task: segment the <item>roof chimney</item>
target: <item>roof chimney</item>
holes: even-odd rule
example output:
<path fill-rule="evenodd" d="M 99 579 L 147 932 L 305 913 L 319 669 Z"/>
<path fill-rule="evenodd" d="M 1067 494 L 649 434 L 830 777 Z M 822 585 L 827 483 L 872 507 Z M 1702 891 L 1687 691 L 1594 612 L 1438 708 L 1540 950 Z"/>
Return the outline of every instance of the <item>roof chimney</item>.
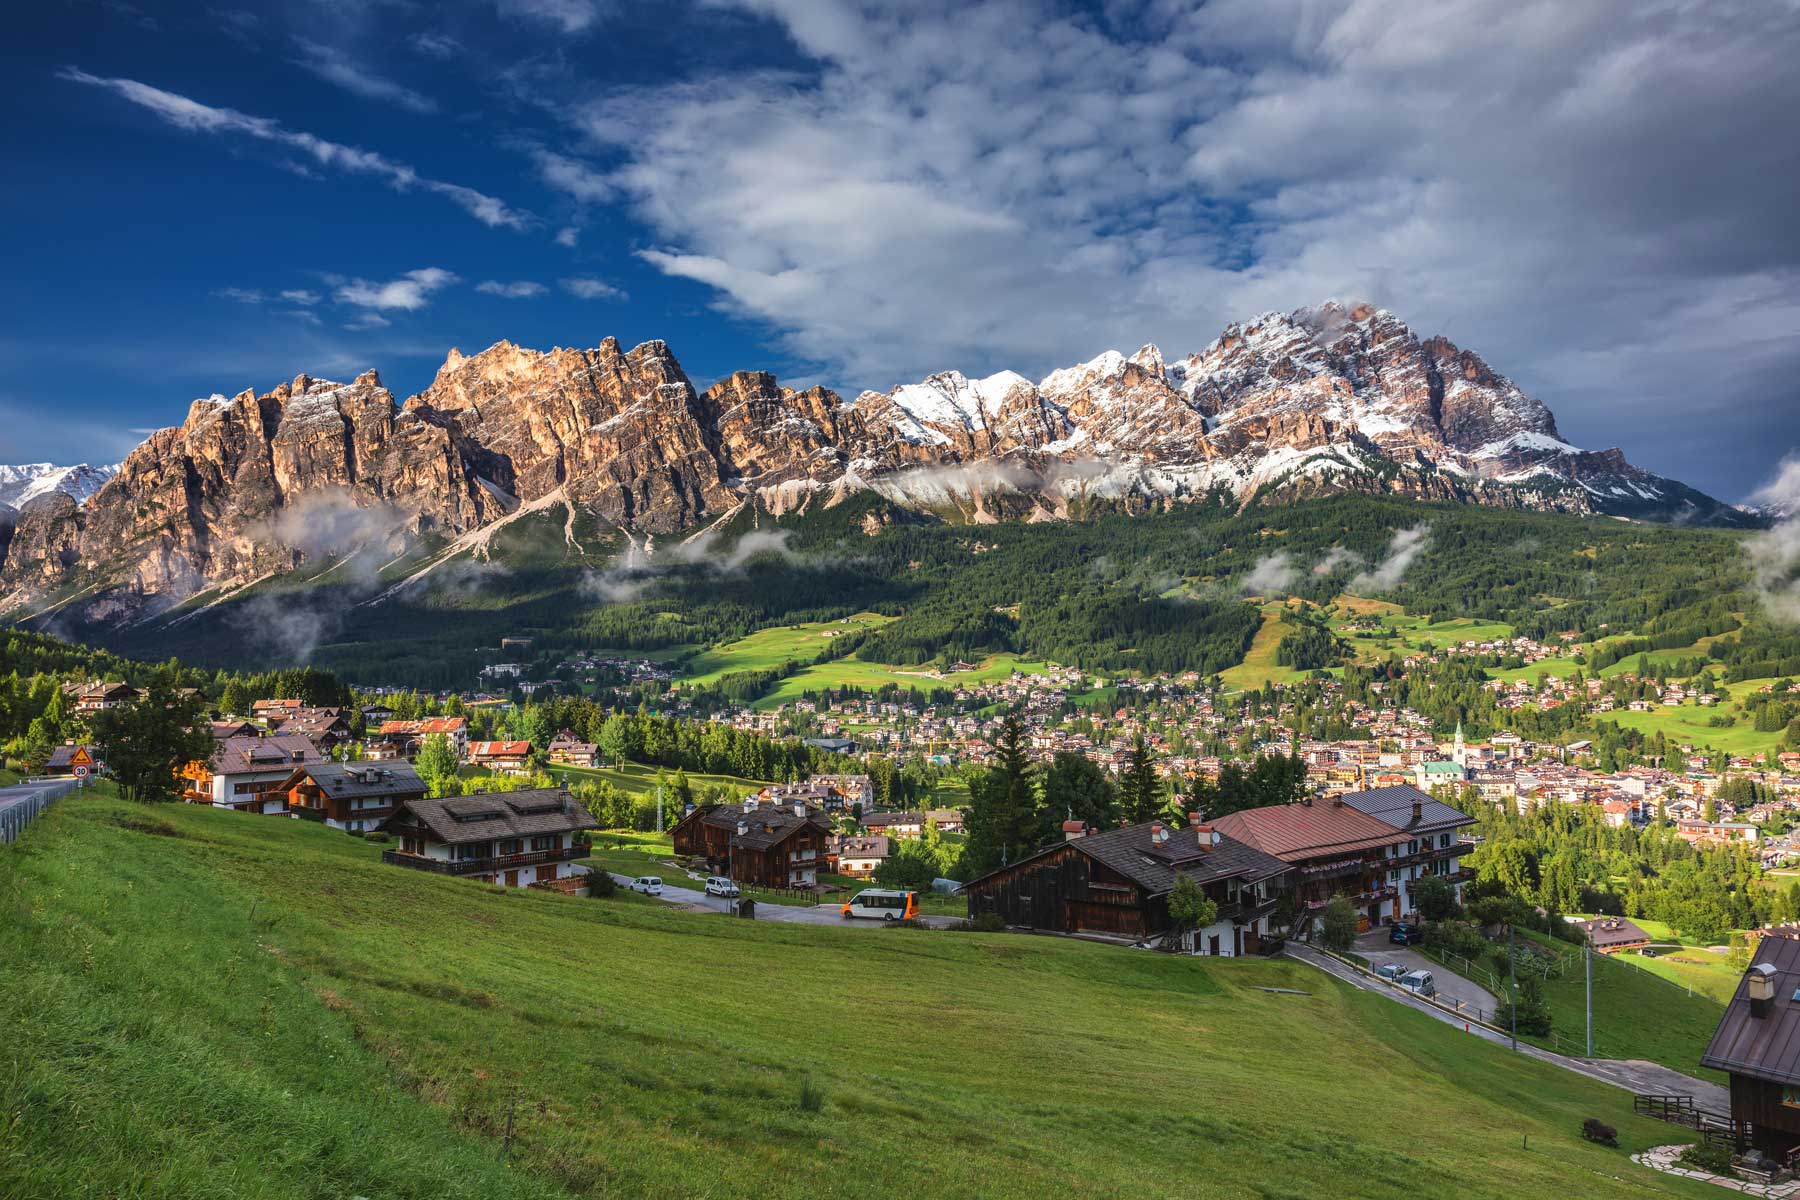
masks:
<path fill-rule="evenodd" d="M 754 812 L 757 806 L 756 801 L 754 797 L 746 797 L 743 803 L 743 811 L 746 813 Z"/>
<path fill-rule="evenodd" d="M 1774 996 L 1776 969 L 1773 964 L 1764 962 L 1753 965 L 1746 974 L 1746 992 L 1752 1017 L 1761 1019 L 1768 1015 Z"/>
<path fill-rule="evenodd" d="M 1163 825 L 1159 822 L 1154 822 L 1151 827 L 1151 835 L 1153 844 L 1159 845 L 1166 841 L 1167 834 Z"/>
<path fill-rule="evenodd" d="M 1189 812 L 1188 817 L 1189 823 L 1191 827 L 1197 828 L 1201 827 L 1202 821 L 1202 814 L 1198 812 Z"/>
<path fill-rule="evenodd" d="M 793 805 L 794 815 L 798 818 L 804 819 L 807 815 L 806 805 L 803 802 L 797 801 Z"/>
<path fill-rule="evenodd" d="M 1194 828 L 1196 833 L 1199 846 L 1203 851 L 1211 851 L 1218 843 L 1220 834 L 1209 824 L 1196 824 Z"/>
<path fill-rule="evenodd" d="M 738 836 L 742 837 L 747 835 L 749 831 L 749 825 L 747 821 L 740 820 L 737 824 L 736 829 Z"/>

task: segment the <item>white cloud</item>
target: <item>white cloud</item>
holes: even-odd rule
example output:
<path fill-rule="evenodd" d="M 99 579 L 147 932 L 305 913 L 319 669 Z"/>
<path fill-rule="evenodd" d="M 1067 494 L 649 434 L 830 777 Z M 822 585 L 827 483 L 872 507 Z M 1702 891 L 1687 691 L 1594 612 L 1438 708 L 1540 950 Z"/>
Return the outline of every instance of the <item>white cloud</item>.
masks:
<path fill-rule="evenodd" d="M 496 9 L 501 15 L 524 19 L 554 26 L 567 34 L 581 33 L 587 30 L 611 11 L 611 4 L 602 0 L 496 0 Z"/>
<path fill-rule="evenodd" d="M 793 355 L 827 366 L 846 391 L 944 369 L 1038 371 L 1151 339 L 1178 353 L 1201 348 L 1229 321 L 1340 295 L 1384 302 L 1427 333 L 1446 332 L 1544 396 L 1578 443 L 1665 431 L 1671 472 L 1732 431 L 1720 417 L 1768 380 L 1800 374 L 1800 227 L 1790 220 L 1800 143 L 1768 136 L 1767 114 L 1800 109 L 1799 10 L 1792 5 L 1454 0 L 1408 6 L 1402 19 L 1383 0 L 1219 0 L 1199 7 L 1150 1 L 1119 22 L 1048 12 L 1028 0 L 834 7 L 808 0 L 743 0 L 737 5 L 779 23 L 813 64 L 804 76 L 743 72 L 605 94 L 568 110 L 600 154 L 623 159 L 596 182 L 621 189 L 657 237 L 642 257 L 662 271 L 712 286 L 723 310 L 770 323 Z"/>
<path fill-rule="evenodd" d="M 318 314 L 303 308 L 297 308 L 289 310 L 283 310 L 278 314 L 292 318 L 311 325 L 320 325 L 322 321 Z"/>
<path fill-rule="evenodd" d="M 455 282 L 458 277 L 443 268 L 429 267 L 407 272 L 398 278 L 384 282 L 353 278 L 331 277 L 335 297 L 339 302 L 370 309 L 415 311 L 424 307 L 433 293 Z"/>
<path fill-rule="evenodd" d="M 218 289 L 217 295 L 241 303 L 251 305 L 261 304 L 265 298 L 261 290 L 229 286 Z"/>
<path fill-rule="evenodd" d="M 367 312 L 344 324 L 344 329 L 352 331 L 366 331 L 386 328 L 392 325 L 391 321 L 375 312 Z"/>
<path fill-rule="evenodd" d="M 1359 573 L 1349 583 L 1349 590 L 1356 594 L 1363 595 L 1392 590 L 1400 583 L 1414 561 L 1428 547 L 1430 539 L 1430 525 L 1423 524 L 1411 528 L 1398 530 L 1392 535 L 1382 559 L 1369 570 Z"/>
<path fill-rule="evenodd" d="M 629 299 L 627 293 L 599 279 L 588 277 L 563 278 L 560 282 L 564 290 L 575 297 L 586 300 L 602 299 L 617 300 Z"/>
<path fill-rule="evenodd" d="M 424 56 L 440 60 L 447 60 L 463 52 L 463 45 L 455 38 L 447 34 L 434 31 L 426 31 L 414 35 L 409 42 L 417 52 Z"/>
<path fill-rule="evenodd" d="M 409 111 L 422 114 L 436 111 L 437 104 L 427 97 L 376 73 L 341 50 L 304 39 L 296 39 L 297 57 L 295 63 L 320 78 L 346 91 L 364 98 L 389 102 Z"/>
<path fill-rule="evenodd" d="M 1239 593 L 1248 596 L 1271 596 L 1284 595 L 1291 591 L 1300 574 L 1288 552 L 1280 551 L 1260 558 L 1240 582 Z"/>
<path fill-rule="evenodd" d="M 1745 539 L 1744 548 L 1750 562 L 1754 584 L 1768 613 L 1777 620 L 1800 623 L 1800 454 L 1790 452 L 1782 461 L 1774 477 L 1753 493 L 1753 499 L 1779 518 L 1771 529 Z"/>
<path fill-rule="evenodd" d="M 531 281 L 504 282 L 493 280 L 486 280 L 477 284 L 475 288 L 477 292 L 509 299 L 521 299 L 538 297 L 546 293 L 547 289 L 544 285 Z"/>
<path fill-rule="evenodd" d="M 566 226 L 558 231 L 554 239 L 556 244 L 568 248 L 576 247 L 579 237 L 579 230 L 573 226 Z"/>
<path fill-rule="evenodd" d="M 308 289 L 287 289 L 279 292 L 280 298 L 294 304 L 308 306 L 317 304 L 321 298 L 320 294 Z"/>
<path fill-rule="evenodd" d="M 405 192 L 415 188 L 447 199 L 487 226 L 522 229 L 530 223 L 529 214 L 513 209 L 497 198 L 465 186 L 422 176 L 412 167 L 371 152 L 285 128 L 272 119 L 253 116 L 232 109 L 214 107 L 131 79 L 99 77 L 75 68 L 63 68 L 57 75 L 63 80 L 108 90 L 150 111 L 175 128 L 206 134 L 234 134 L 289 148 L 309 158 L 312 165 L 380 179 L 396 191 Z M 297 164 L 303 172 L 312 168 L 304 162 Z"/>
<path fill-rule="evenodd" d="M 616 199 L 619 193 L 615 182 L 581 161 L 540 148 L 531 153 L 542 180 L 583 204 L 601 204 Z"/>

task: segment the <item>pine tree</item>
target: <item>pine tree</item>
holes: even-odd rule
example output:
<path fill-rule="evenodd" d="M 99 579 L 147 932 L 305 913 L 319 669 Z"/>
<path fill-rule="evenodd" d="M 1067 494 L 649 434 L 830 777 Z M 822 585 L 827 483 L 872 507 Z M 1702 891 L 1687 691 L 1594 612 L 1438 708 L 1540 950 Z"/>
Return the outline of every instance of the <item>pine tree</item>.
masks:
<path fill-rule="evenodd" d="M 1141 732 L 1136 735 L 1124 770 L 1119 781 L 1120 806 L 1128 822 L 1135 824 L 1156 820 L 1162 807 L 1161 787 L 1155 771 L 1154 761 Z"/>

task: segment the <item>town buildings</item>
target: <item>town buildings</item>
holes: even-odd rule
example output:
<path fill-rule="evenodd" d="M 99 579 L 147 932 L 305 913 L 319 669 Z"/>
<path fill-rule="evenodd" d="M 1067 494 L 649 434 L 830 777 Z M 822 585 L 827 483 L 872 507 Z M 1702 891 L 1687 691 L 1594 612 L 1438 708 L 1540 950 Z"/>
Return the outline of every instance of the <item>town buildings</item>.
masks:
<path fill-rule="evenodd" d="M 326 757 L 304 736 L 275 734 L 265 737 L 234 736 L 217 743 L 209 760 L 186 763 L 178 772 L 183 800 L 267 815 L 285 812 L 287 800 L 285 785 L 297 768 L 325 763 Z"/>
<path fill-rule="evenodd" d="M 675 855 L 704 859 L 708 870 L 745 885 L 797 889 L 814 887 L 826 857 L 827 840 L 834 833 L 828 820 L 800 801 L 787 805 L 764 805 L 752 798 L 741 805 L 703 804 L 684 815 L 671 831 Z"/>
<path fill-rule="evenodd" d="M 405 763 L 366 762 L 352 763 L 319 762 L 303 765 L 292 771 L 280 787 L 288 814 L 298 819 L 317 821 L 329 827 L 354 831 L 378 830 L 405 802 L 425 799 L 425 785 L 413 769 Z"/>

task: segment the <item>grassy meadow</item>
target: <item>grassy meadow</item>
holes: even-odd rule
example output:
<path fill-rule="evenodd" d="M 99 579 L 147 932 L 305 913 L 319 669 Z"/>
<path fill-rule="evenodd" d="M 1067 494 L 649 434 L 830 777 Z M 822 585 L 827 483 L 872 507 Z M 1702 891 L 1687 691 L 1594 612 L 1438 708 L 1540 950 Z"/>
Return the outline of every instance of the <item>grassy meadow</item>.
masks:
<path fill-rule="evenodd" d="M 182 806 L 145 808 L 94 795 L 60 803 L 0 858 L 0 1020 L 0 1195 L 246 1198 L 826 1195 L 1047 1197 L 1582 1196 L 1705 1195 L 1696 1185 L 1636 1167 L 1626 1154 L 1671 1139 L 1670 1127 L 1632 1116 L 1628 1094 L 1488 1045 L 1424 1016 L 1285 960 L 1205 961 L 1025 935 L 798 927 L 674 911 L 658 905 L 507 891 L 382 865 L 375 846 L 314 825 Z M 1589 1115 L 1618 1126 L 1623 1149 L 1593 1147 L 1578 1132 Z"/>

